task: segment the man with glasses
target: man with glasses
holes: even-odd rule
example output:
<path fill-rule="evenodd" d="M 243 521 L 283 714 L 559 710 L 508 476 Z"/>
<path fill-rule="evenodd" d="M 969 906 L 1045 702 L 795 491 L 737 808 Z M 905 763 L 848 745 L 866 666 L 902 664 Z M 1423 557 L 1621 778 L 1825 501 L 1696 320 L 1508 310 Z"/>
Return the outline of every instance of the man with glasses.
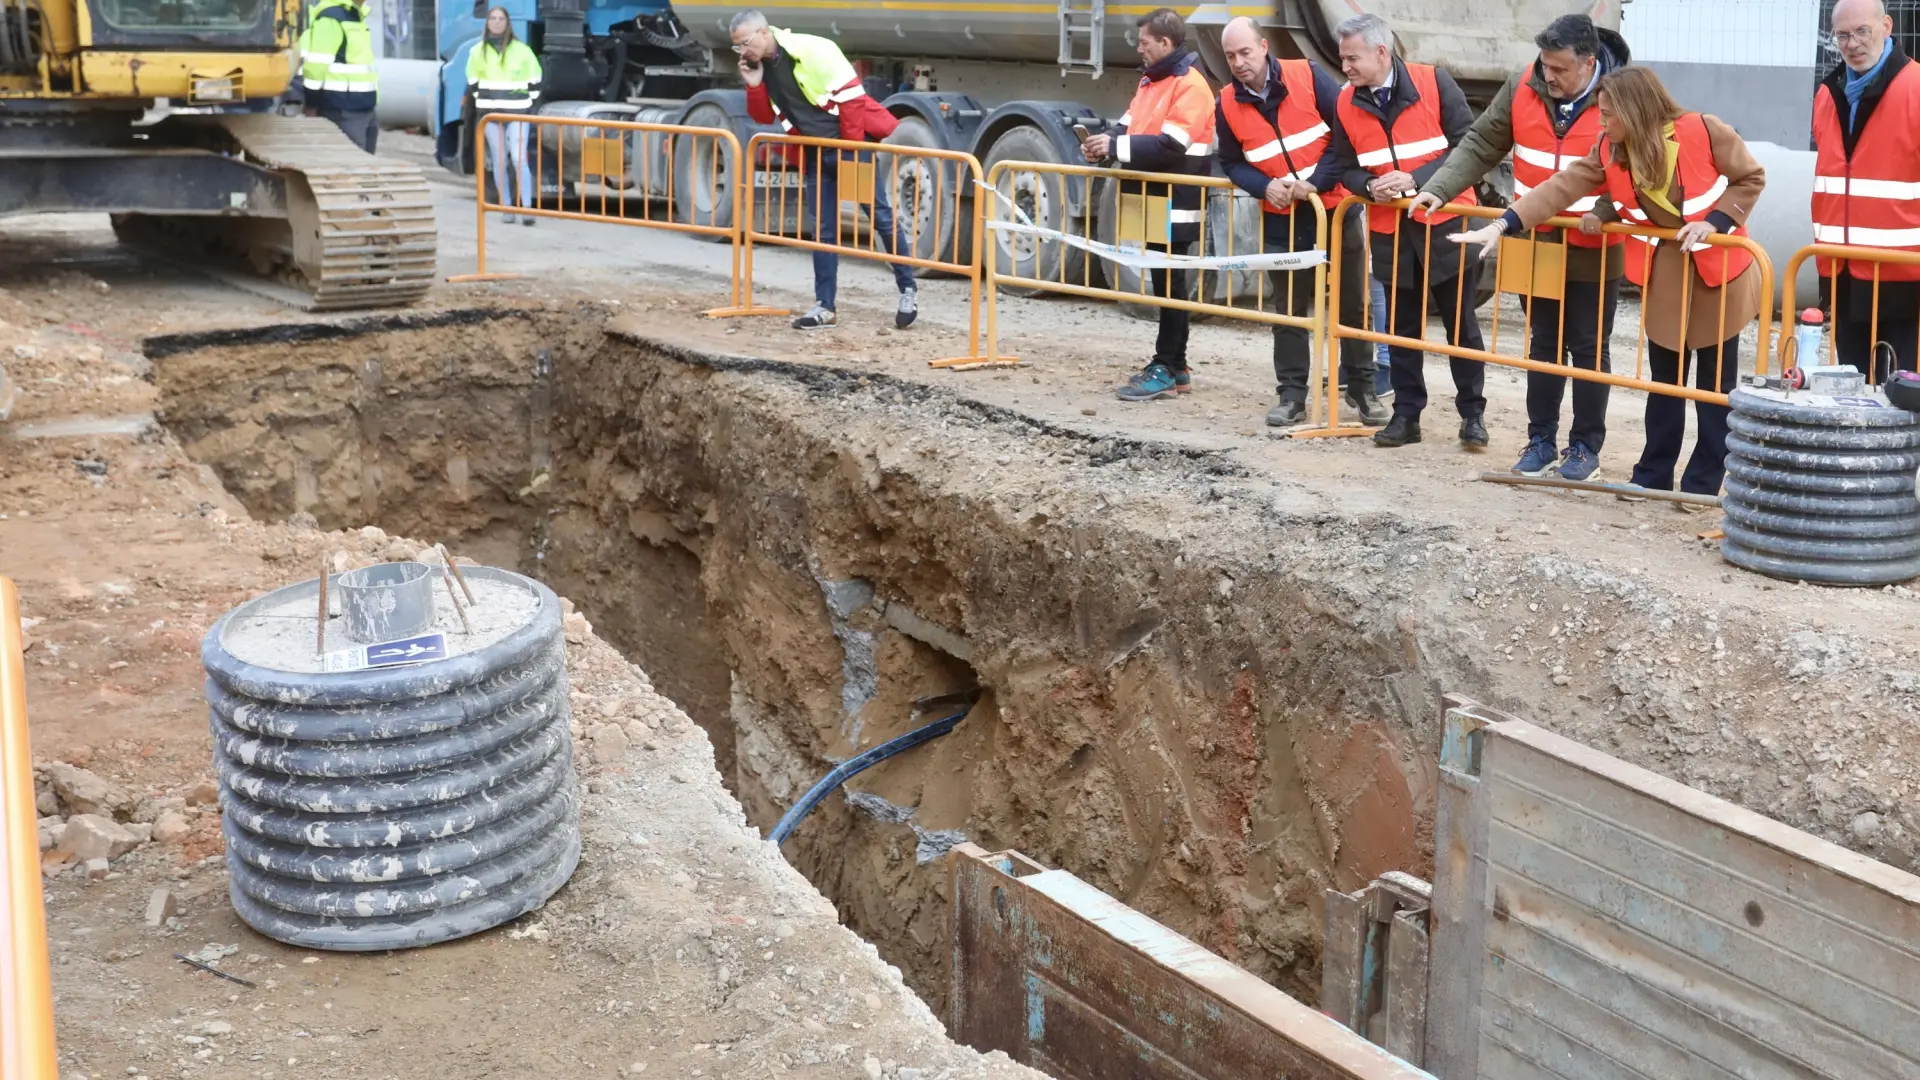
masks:
<path fill-rule="evenodd" d="M 1817 156 L 1812 212 L 1816 242 L 1920 254 L 1920 72 L 1892 37 L 1893 25 L 1882 0 L 1838 0 L 1831 15 L 1832 44 L 1843 61 L 1816 89 L 1814 128 Z M 1836 358 L 1878 382 L 1888 375 L 1890 358 L 1900 370 L 1914 371 L 1920 354 L 1920 266 L 1850 260 L 1838 277 L 1832 259 L 1818 258 L 1823 304 L 1832 312 Z"/>
<path fill-rule="evenodd" d="M 729 32 L 747 90 L 749 115 L 760 124 L 778 123 L 785 132 L 802 136 L 858 142 L 879 142 L 896 130 L 898 120 L 866 92 L 860 78 L 837 45 L 829 40 L 770 27 L 761 11 L 745 10 L 733 15 Z M 871 153 L 808 146 L 787 148 L 789 161 L 799 158 L 803 176 L 802 223 L 813 239 L 825 244 L 842 243 L 839 168 L 842 160 L 870 163 Z M 802 331 L 835 327 L 838 255 L 827 251 L 814 251 L 815 305 L 790 325 Z M 891 207 L 885 182 L 876 181 L 870 209 L 873 232 L 887 251 L 898 254 L 907 246 Z M 894 262 L 892 269 L 899 295 L 895 326 L 905 330 L 917 317 L 917 292 L 911 267 Z"/>

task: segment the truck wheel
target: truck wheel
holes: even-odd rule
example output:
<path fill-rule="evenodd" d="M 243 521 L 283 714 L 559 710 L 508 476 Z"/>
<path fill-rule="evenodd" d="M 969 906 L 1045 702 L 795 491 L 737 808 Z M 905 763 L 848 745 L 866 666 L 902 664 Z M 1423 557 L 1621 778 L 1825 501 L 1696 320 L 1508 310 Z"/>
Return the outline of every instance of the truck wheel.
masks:
<path fill-rule="evenodd" d="M 1118 227 L 1114 212 L 1117 205 L 1117 181 L 1104 177 L 1093 181 L 1090 197 L 1095 216 L 1095 239 L 1102 243 L 1113 244 L 1118 243 Z M 1096 264 L 1104 274 L 1108 287 L 1118 292 L 1144 295 L 1152 289 L 1147 273 L 1107 260 L 1096 260 Z M 1154 304 L 1120 301 L 1120 307 L 1125 313 L 1142 320 L 1157 321 L 1160 308 Z M 1196 299 L 1196 274 L 1189 277 L 1186 300 Z"/>
<path fill-rule="evenodd" d="M 680 223 L 727 228 L 733 225 L 733 207 L 730 193 L 737 178 L 737 166 L 729 145 L 723 140 L 682 135 L 675 137 L 673 149 L 674 186 L 672 212 L 674 220 Z M 724 109 L 714 104 L 703 104 L 691 110 L 682 121 L 684 126 L 730 130 L 732 125 Z"/>
<path fill-rule="evenodd" d="M 1206 206 L 1205 254 L 1209 256 L 1246 255 L 1260 252 L 1263 242 L 1264 213 L 1259 202 L 1241 190 L 1209 190 Z M 1280 310 L 1271 281 L 1261 281 L 1267 274 L 1262 271 L 1230 271 L 1223 273 L 1207 273 L 1201 293 L 1206 302 L 1267 311 Z"/>
<path fill-rule="evenodd" d="M 908 253 L 921 259 L 953 262 L 955 233 L 970 194 L 962 188 L 971 182 L 970 173 L 948 160 L 881 153 L 876 154 L 876 185 L 886 183 L 898 226 Z M 939 149 L 939 143 L 930 125 L 918 116 L 901 117 L 894 133 L 886 139 L 887 143 L 926 149 Z M 915 275 L 922 278 L 941 272 L 924 268 L 914 268 Z"/>
<path fill-rule="evenodd" d="M 1060 174 L 1027 172 L 1011 168 L 999 178 L 998 191 L 1040 228 L 1066 231 L 1068 209 L 1064 179 Z M 984 242 L 996 273 L 1046 281 L 1061 281 L 1063 256 L 1069 249 L 1059 242 L 993 231 Z M 1052 164 L 1064 163 L 1049 139 L 1036 128 L 1024 125 L 1005 132 L 993 145 L 983 166 L 989 175 L 1001 161 L 1027 161 Z M 1041 295 L 1045 290 L 1004 285 L 1004 292 L 1025 297 Z M 1003 201 L 988 220 L 1003 220 L 1013 217 Z M 1078 264 L 1080 259 L 1066 260 Z"/>

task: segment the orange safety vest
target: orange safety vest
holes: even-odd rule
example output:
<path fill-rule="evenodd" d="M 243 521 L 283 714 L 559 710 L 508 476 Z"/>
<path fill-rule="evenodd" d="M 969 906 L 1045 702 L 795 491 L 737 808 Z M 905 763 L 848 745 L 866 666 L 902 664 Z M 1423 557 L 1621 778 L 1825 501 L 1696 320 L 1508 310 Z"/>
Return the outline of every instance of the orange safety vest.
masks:
<path fill-rule="evenodd" d="M 1353 147 L 1358 165 L 1378 177 L 1399 169 L 1409 173 L 1449 152 L 1450 146 L 1443 124 L 1435 67 L 1422 64 L 1406 64 L 1403 69 L 1418 100 L 1389 124 L 1381 118 L 1360 108 L 1354 101 L 1356 89 L 1351 83 L 1344 88 L 1339 99 L 1339 117 Z M 1369 208 L 1369 222 L 1372 232 L 1390 234 L 1397 230 L 1400 213 L 1391 207 L 1373 206 Z M 1415 216 L 1429 225 L 1440 225 L 1459 216 L 1445 213 L 1422 215 Z M 1461 205 L 1479 205 L 1471 188 L 1454 201 Z"/>
<path fill-rule="evenodd" d="M 1178 166 L 1145 171 L 1211 176 L 1215 117 L 1213 92 L 1200 70 L 1197 57 L 1189 53 L 1184 71 L 1153 80 L 1143 79 L 1128 109 L 1119 122 L 1127 134 L 1116 141 L 1115 158 L 1123 168 L 1141 168 L 1128 160 L 1127 138 L 1169 135 L 1186 148 Z M 1192 184 L 1171 185 L 1123 179 L 1120 185 L 1121 193 L 1143 193 L 1150 198 L 1168 198 L 1169 240 L 1175 243 L 1189 243 L 1197 239 L 1204 214 L 1203 188 Z"/>
<path fill-rule="evenodd" d="M 1724 194 L 1729 183 L 1712 157 L 1710 137 L 1700 113 L 1687 113 L 1675 120 L 1675 134 L 1679 147 L 1677 174 L 1669 199 L 1676 199 L 1686 222 L 1704 221 Z M 1610 197 L 1623 220 L 1636 226 L 1651 226 L 1650 218 L 1643 210 L 1627 162 L 1614 160 L 1611 144 L 1603 137 L 1600 145 Z M 1736 278 L 1753 264 L 1753 255 L 1743 248 L 1714 246 L 1697 250 L 1692 260 L 1695 271 L 1708 287 L 1719 287 Z M 1627 236 L 1626 268 L 1629 279 L 1636 285 L 1645 287 L 1652 250 L 1663 241 Z M 1737 226 L 1730 235 L 1746 235 L 1746 229 Z"/>
<path fill-rule="evenodd" d="M 1512 101 L 1511 118 L 1513 153 L 1514 196 L 1518 199 L 1590 153 L 1601 137 L 1602 126 L 1596 105 L 1582 109 L 1564 135 L 1557 131 L 1553 118 L 1556 106 L 1536 93 L 1530 85 L 1532 69 L 1523 74 Z M 1565 241 L 1572 246 L 1598 248 L 1619 243 L 1618 236 L 1589 236 L 1576 230 L 1565 230 Z M 1598 196 L 1606 190 L 1604 183 L 1568 208 L 1566 215 L 1579 216 L 1594 210 Z"/>
<path fill-rule="evenodd" d="M 1814 113 L 1814 132 L 1818 154 L 1811 210 L 1816 242 L 1920 253 L 1920 63 L 1908 62 L 1891 81 L 1856 142 L 1851 158 L 1845 151 L 1845 133 L 1828 85 L 1817 89 Z M 1877 265 L 1881 281 L 1920 281 L 1920 266 L 1889 263 L 1849 262 L 1849 273 L 1857 279 L 1873 281 Z M 1832 275 L 1832 260 L 1822 257 L 1817 260 L 1820 276 Z"/>
<path fill-rule="evenodd" d="M 1271 178 L 1311 182 L 1318 164 L 1331 144 L 1331 130 L 1319 114 L 1312 63 L 1303 59 L 1283 59 L 1278 62 L 1284 94 L 1280 98 L 1275 123 L 1270 124 L 1257 106 L 1238 101 L 1236 83 L 1229 83 L 1220 94 L 1220 109 L 1233 135 L 1241 145 L 1246 161 Z M 1330 208 L 1347 194 L 1338 186 L 1322 198 Z M 1290 215 L 1294 207 L 1277 208 L 1262 199 L 1261 206 L 1268 213 Z"/>

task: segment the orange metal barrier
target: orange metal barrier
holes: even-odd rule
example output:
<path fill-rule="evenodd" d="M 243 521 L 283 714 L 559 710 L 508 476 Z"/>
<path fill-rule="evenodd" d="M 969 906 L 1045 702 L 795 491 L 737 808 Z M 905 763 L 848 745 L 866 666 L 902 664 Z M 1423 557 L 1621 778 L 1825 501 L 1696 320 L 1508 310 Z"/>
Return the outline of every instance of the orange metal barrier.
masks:
<path fill-rule="evenodd" d="M 753 302 L 753 255 L 755 243 L 777 244 L 950 273 L 967 278 L 971 284 L 968 349 L 965 356 L 929 361 L 931 366 L 961 369 L 1016 364 L 1016 358 L 980 350 L 982 272 L 980 255 L 982 240 L 980 214 L 965 212 L 965 199 L 981 179 L 981 165 L 972 155 L 958 151 L 759 132 L 748 141 L 748 158 L 757 174 L 764 160 L 774 189 L 743 200 L 753 212 L 743 218 L 743 254 L 732 306 L 707 312 L 710 317 L 789 314 L 786 310 L 758 307 Z M 839 203 L 854 203 L 868 223 L 864 242 L 841 222 L 841 207 L 823 208 L 821 186 L 813 185 L 813 207 L 805 204 L 806 177 L 830 151 L 834 155 Z M 834 243 L 819 239 L 823 229 L 816 223 L 813 237 L 799 235 L 806 220 L 833 223 Z M 882 209 L 894 220 L 893 238 L 884 237 L 877 218 Z M 961 259 L 961 227 L 971 229 L 970 258 Z M 762 185 L 743 180 L 735 189 L 759 191 Z M 923 223 L 921 207 L 930 212 Z"/>
<path fill-rule="evenodd" d="M 53 1080 L 57 1079 L 49 963 L 35 803 L 24 692 L 25 678 L 18 595 L 13 582 L 0 576 L 0 853 L 4 853 L 5 881 L 0 886 L 0 988 L 0 1076 L 8 1080 Z"/>
<path fill-rule="evenodd" d="M 733 302 L 740 303 L 742 187 L 733 174 L 743 160 L 737 139 L 729 130 L 642 122 L 494 113 L 484 117 L 476 136 L 477 273 L 448 277 L 452 283 L 512 279 L 519 275 L 488 272 L 486 257 L 486 221 L 489 212 L 656 228 L 728 240 L 732 247 Z M 502 147 L 524 143 L 525 175 L 531 176 L 531 190 L 521 190 L 520 171 L 508 157 L 505 168 L 508 190 L 497 191 L 495 201 L 486 197 L 494 162 L 486 140 L 490 133 Z M 556 181 L 562 194 L 555 208 L 541 205 L 540 192 Z M 578 185 L 573 209 L 568 207 L 567 186 Z"/>
<path fill-rule="evenodd" d="M 1783 331 L 1778 339 L 1782 371 L 1800 364 L 1788 321 L 1796 318 L 1800 309 L 1796 295 L 1796 277 L 1807 258 L 1829 258 L 1831 262 L 1824 307 L 1827 348 L 1834 364 L 1852 364 L 1864 372 L 1870 385 L 1879 385 L 1898 366 L 1887 353 L 1894 352 L 1899 344 L 1912 344 L 1911 356 L 1920 356 L 1920 331 L 1914 341 L 1882 339 L 1882 275 L 1885 265 L 1920 266 L 1920 253 L 1876 248 L 1823 244 L 1804 246 L 1792 256 L 1785 270 L 1781 312 Z M 1873 263 L 1873 278 L 1860 280 L 1870 287 L 1869 316 L 1867 327 L 1867 355 L 1863 357 L 1843 357 L 1838 334 L 1838 281 L 1848 275 L 1847 262 Z M 1915 313 L 1907 310 L 1903 322 L 1914 321 Z"/>
<path fill-rule="evenodd" d="M 1398 314 L 1402 229 L 1393 234 L 1393 269 L 1386 279 L 1390 311 L 1387 332 L 1341 326 L 1337 298 L 1329 318 L 1329 350 L 1336 349 L 1341 338 L 1352 338 L 1449 356 L 1724 405 L 1728 394 L 1684 385 L 1689 353 L 1683 349 L 1678 383 L 1655 380 L 1646 374 L 1648 341 L 1642 317 L 1631 376 L 1598 370 L 1598 355 L 1593 368 L 1534 360 L 1527 355 L 1532 334 L 1531 305 L 1520 304 L 1522 331 L 1517 352 L 1501 352 L 1502 292 L 1530 294 L 1547 300 L 1563 296 L 1567 282 L 1565 248 L 1541 240 L 1536 230 L 1502 240 L 1500 262 L 1521 261 L 1521 267 L 1501 265 L 1491 313 L 1491 338 L 1481 350 L 1424 337 L 1434 291 L 1427 278 L 1436 258 L 1456 263 L 1451 301 L 1456 328 L 1475 315 L 1478 298 L 1466 295 L 1464 272 L 1470 247 L 1442 238 L 1440 243 L 1457 251 L 1436 250 L 1431 231 L 1425 233 L 1420 290 L 1422 337 L 1398 336 L 1390 332 Z M 1709 246 L 1746 249 L 1759 267 L 1761 296 L 1756 371 L 1767 372 L 1771 349 L 1774 270 L 1764 250 L 1748 237 L 1717 234 L 1707 237 Z M 1605 233 L 1667 242 L 1675 239 L 1676 231 L 1606 223 Z M 1337 267 L 1346 208 L 1353 205 L 1375 205 L 1358 196 L 1349 196 L 1334 213 L 1332 253 Z M 1503 209 L 1447 204 L 1442 211 L 1464 217 L 1491 220 L 1501 217 Z M 1682 312 L 1679 337 L 1686 341 L 1691 305 L 1688 292 L 1696 276 L 1689 271 L 1680 283 Z M 1327 380 L 1327 416 L 1337 419 L 1339 390 L 1336 370 Z M 1727 373 L 1722 365 L 1716 371 L 1716 385 L 1730 386 L 1739 373 Z M 1578 219 L 1557 216 L 1547 223 L 1562 228 L 1578 228 Z M 1407 222 L 1408 199 L 1391 203 L 1401 223 Z M 1346 433 L 1322 430 L 1295 433 L 1297 438 Z M 1730 321 L 1722 291 L 1720 319 L 1723 328 Z M 1647 246 L 1642 256 L 1651 267 L 1652 246 Z M 1722 341 L 1745 327 L 1725 329 Z M 1564 343 L 1565 323 L 1563 312 L 1560 331 Z M 1690 271 L 1692 256 L 1684 256 Z"/>
<path fill-rule="evenodd" d="M 1297 328 L 1309 334 L 1310 364 L 1318 368 L 1324 355 L 1328 263 L 1323 260 L 1299 271 L 1259 269 L 1242 261 L 1266 253 L 1262 237 L 1264 210 L 1225 178 L 1139 172 L 1086 165 L 1006 161 L 995 164 L 976 202 L 984 228 L 992 236 L 986 259 L 989 352 L 998 352 L 998 291 L 1004 287 L 1167 308 Z M 1167 236 L 1171 209 L 1166 198 L 1121 192 L 1122 181 L 1203 189 L 1197 249 L 1225 261 L 1224 265 L 1197 265 L 1183 272 L 1193 276 L 1194 298 L 1173 295 L 1175 274 L 1167 273 L 1165 293 L 1152 291 L 1149 274 L 1100 253 L 1118 246 L 1136 254 L 1150 238 Z M 1042 190 L 1063 206 L 1065 177 L 1082 177 L 1090 184 L 1089 213 L 1048 234 L 1022 210 L 1022 202 L 1034 203 Z M 1314 228 L 1313 250 L 1325 251 L 1328 213 L 1317 195 L 1294 211 L 1312 213 Z M 1269 290 L 1271 272 L 1287 273 L 1286 298 Z M 1227 198 L 1208 198 L 1204 192 L 1225 191 Z M 1308 272 L 1309 285 L 1299 283 L 1297 272 Z M 1294 236 L 1290 228 L 1287 253 L 1293 253 Z M 1304 287 L 1313 291 L 1303 299 L 1295 290 Z"/>

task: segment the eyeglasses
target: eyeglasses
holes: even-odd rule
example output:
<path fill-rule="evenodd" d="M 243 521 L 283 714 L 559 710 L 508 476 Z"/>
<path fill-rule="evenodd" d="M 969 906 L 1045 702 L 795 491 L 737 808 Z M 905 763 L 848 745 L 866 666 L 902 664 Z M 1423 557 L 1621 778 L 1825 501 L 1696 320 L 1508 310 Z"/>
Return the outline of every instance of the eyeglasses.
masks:
<path fill-rule="evenodd" d="M 1844 48 L 1851 43 L 1871 44 L 1875 34 L 1875 28 L 1870 26 L 1863 26 L 1851 31 L 1837 31 L 1829 35 L 1829 39 L 1836 48 Z"/>
<path fill-rule="evenodd" d="M 747 45 L 752 43 L 755 38 L 757 38 L 762 31 L 756 30 L 751 33 L 749 37 L 745 42 L 735 43 L 730 46 L 734 54 L 743 54 Z"/>

